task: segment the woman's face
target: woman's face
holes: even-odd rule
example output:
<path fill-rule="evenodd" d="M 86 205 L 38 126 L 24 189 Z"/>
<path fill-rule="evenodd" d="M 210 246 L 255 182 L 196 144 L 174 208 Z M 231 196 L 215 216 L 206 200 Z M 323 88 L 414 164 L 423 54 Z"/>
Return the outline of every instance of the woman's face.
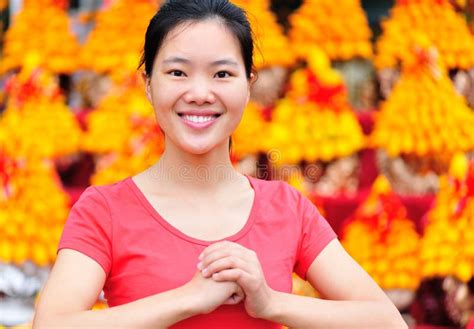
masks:
<path fill-rule="evenodd" d="M 211 19 L 203 21 L 180 25 L 169 32 L 156 56 L 151 76 L 147 84 L 147 95 L 154 108 L 158 123 L 166 135 L 167 143 L 171 142 L 186 153 L 203 154 L 224 143 L 227 147 L 229 137 L 238 126 L 249 97 L 249 82 L 247 78 L 238 40 L 219 20 Z"/>

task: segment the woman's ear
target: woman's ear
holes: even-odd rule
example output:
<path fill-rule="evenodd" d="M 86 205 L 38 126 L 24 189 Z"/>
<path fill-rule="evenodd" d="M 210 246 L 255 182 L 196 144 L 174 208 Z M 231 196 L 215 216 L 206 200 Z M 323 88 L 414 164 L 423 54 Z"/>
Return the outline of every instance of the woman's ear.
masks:
<path fill-rule="evenodd" d="M 250 80 L 249 86 L 252 87 L 256 80 L 256 74 L 253 72 L 250 73 L 250 77 L 249 82 Z"/>
<path fill-rule="evenodd" d="M 147 75 L 145 71 L 141 71 L 143 72 L 141 74 L 145 84 L 145 90 L 148 101 L 152 104 L 151 89 L 150 83 L 150 79 Z"/>
<path fill-rule="evenodd" d="M 246 103 L 248 103 L 250 99 L 251 91 L 253 85 L 256 79 L 256 75 L 252 72 L 250 73 L 249 84 L 247 98 Z"/>

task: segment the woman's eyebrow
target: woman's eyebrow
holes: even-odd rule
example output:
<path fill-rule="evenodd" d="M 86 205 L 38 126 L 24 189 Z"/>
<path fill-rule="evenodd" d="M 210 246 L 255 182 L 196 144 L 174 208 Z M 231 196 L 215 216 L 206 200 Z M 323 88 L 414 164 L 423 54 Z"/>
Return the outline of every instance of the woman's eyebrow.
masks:
<path fill-rule="evenodd" d="M 233 60 L 229 59 L 220 59 L 222 60 L 213 61 L 211 64 L 211 66 L 228 65 L 234 66 L 238 66 L 238 63 Z"/>
<path fill-rule="evenodd" d="M 164 60 L 163 59 L 163 64 L 169 64 L 178 63 L 189 64 L 190 62 L 190 60 L 180 57 L 171 57 Z"/>
<path fill-rule="evenodd" d="M 190 64 L 191 62 L 190 60 L 185 58 L 174 56 L 163 60 L 163 64 L 174 64 L 178 63 L 183 64 Z M 234 66 L 238 66 L 237 62 L 231 59 L 219 59 L 221 60 L 217 60 L 210 63 L 210 66 L 229 65 Z"/>

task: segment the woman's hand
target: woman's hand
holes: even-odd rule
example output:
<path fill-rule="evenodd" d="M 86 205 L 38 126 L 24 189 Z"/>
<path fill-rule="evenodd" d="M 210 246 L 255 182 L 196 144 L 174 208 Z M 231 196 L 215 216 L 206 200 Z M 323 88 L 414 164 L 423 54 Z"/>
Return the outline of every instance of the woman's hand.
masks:
<path fill-rule="evenodd" d="M 246 310 L 249 315 L 255 318 L 264 318 L 268 316 L 271 311 L 274 292 L 267 284 L 259 261 L 255 252 L 236 243 L 226 241 L 222 241 L 209 246 L 203 251 L 199 257 L 201 261 L 198 266 L 204 277 L 212 277 L 215 281 L 220 282 L 230 281 L 238 283 L 243 290 L 245 295 L 244 301 Z"/>
<path fill-rule="evenodd" d="M 221 305 L 224 304 L 232 305 L 240 303 L 245 298 L 243 291 L 237 283 L 233 282 L 217 282 L 210 278 L 205 278 L 200 271 L 196 271 L 196 272 L 192 279 L 184 286 L 187 291 L 187 295 L 193 300 L 193 313 L 200 314 L 206 314 L 211 312 Z"/>

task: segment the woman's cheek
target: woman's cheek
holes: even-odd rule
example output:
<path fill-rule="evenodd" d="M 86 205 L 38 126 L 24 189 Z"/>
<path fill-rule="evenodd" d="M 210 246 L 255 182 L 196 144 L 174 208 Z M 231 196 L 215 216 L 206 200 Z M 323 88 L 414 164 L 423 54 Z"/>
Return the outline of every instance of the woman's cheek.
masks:
<path fill-rule="evenodd" d="M 234 104 L 235 108 L 239 109 L 241 116 L 242 116 L 244 112 L 247 105 L 247 95 L 249 95 L 245 92 L 244 92 L 240 95 L 237 96 L 239 97 L 235 97 Z"/>
<path fill-rule="evenodd" d="M 158 117 L 159 115 L 163 117 L 168 117 L 174 114 L 174 107 L 179 97 L 175 96 L 176 90 L 169 88 L 162 88 L 157 90 L 153 97 L 153 102 L 154 110 Z"/>
<path fill-rule="evenodd" d="M 220 89 L 219 92 L 222 96 L 222 100 L 227 100 L 228 107 L 237 108 L 245 107 L 247 102 L 246 103 L 248 93 L 247 84 L 243 83 L 236 84 L 230 84 L 225 86 L 225 88 Z"/>

